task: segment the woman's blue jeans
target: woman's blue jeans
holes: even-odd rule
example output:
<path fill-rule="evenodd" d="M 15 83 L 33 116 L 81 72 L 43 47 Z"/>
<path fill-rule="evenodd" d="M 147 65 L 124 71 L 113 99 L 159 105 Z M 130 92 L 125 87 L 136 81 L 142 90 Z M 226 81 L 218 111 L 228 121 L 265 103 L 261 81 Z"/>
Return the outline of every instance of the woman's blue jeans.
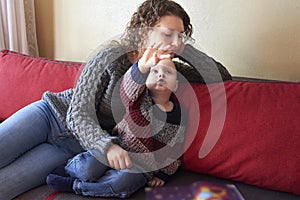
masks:
<path fill-rule="evenodd" d="M 115 170 L 108 167 L 107 163 L 99 161 L 95 158 L 88 152 L 84 152 L 77 155 L 72 159 L 68 163 L 65 169 L 68 174 L 76 179 L 73 185 L 73 189 L 77 194 L 81 194 L 85 196 L 113 197 L 126 198 L 130 197 L 134 193 L 138 190 L 144 187 L 148 182 L 145 176 L 141 173 L 134 173 L 127 170 Z"/>
<path fill-rule="evenodd" d="M 58 166 L 66 163 L 69 158 L 82 151 L 83 151 L 77 140 L 66 135 L 65 129 L 45 101 L 39 101 L 29 105 L 22 109 L 0 124 L 0 199 L 11 199 L 33 188 L 46 183 L 46 176 Z"/>

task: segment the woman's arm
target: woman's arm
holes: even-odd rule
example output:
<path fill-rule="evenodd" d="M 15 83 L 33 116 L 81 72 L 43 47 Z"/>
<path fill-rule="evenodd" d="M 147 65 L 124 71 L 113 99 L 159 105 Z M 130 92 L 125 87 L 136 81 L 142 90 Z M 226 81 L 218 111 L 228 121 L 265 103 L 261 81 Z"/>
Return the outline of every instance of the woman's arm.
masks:
<path fill-rule="evenodd" d="M 103 100 L 110 101 L 104 98 L 112 98 L 108 94 L 112 93 L 113 87 L 115 86 L 111 78 L 113 71 L 119 69 L 113 63 L 122 55 L 124 54 L 124 50 L 121 47 L 115 46 L 113 47 L 108 47 L 103 49 L 93 58 L 87 63 L 79 79 L 75 89 L 67 115 L 67 122 L 68 126 L 84 148 L 87 150 L 97 150 L 102 153 L 106 153 L 107 149 L 111 146 L 116 138 L 111 136 L 106 130 L 103 130 L 98 121 L 97 114 L 96 105 L 104 106 Z"/>
<path fill-rule="evenodd" d="M 231 75 L 223 65 L 215 60 L 204 53 L 198 50 L 192 46 L 188 44 L 186 44 L 184 50 L 179 56 L 180 59 L 190 64 L 191 67 L 186 66 L 182 65 L 185 67 L 180 67 L 178 70 L 187 80 L 191 82 L 210 83 L 220 82 L 232 79 Z"/>

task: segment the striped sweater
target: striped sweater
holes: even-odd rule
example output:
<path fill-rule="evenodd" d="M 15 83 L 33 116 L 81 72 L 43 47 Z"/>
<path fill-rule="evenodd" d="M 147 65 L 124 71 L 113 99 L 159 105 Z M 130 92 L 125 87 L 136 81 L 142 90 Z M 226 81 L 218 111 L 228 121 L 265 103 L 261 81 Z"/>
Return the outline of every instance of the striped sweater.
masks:
<path fill-rule="evenodd" d="M 142 74 L 139 70 L 137 62 L 125 73 L 121 86 L 120 95 L 123 103 L 126 109 L 126 113 L 122 121 L 118 123 L 113 132 L 121 138 L 121 146 L 128 151 L 134 166 L 139 165 L 147 174 L 147 178 L 152 179 L 153 172 L 165 181 L 167 181 L 169 176 L 175 173 L 181 164 L 180 157 L 183 155 L 184 133 L 186 123 L 185 114 L 181 110 L 180 106 L 174 94 L 170 100 L 174 103 L 174 108 L 169 112 L 164 112 L 155 105 L 145 85 L 148 74 Z"/>
<path fill-rule="evenodd" d="M 123 116 L 122 109 L 119 105 L 122 105 L 118 92 L 121 78 L 132 65 L 128 59 L 124 47 L 118 46 L 109 46 L 102 49 L 91 59 L 87 62 L 83 70 L 75 88 L 58 93 L 47 92 L 43 94 L 43 99 L 50 105 L 52 109 L 61 120 L 67 131 L 63 137 L 76 137 L 84 149 L 89 150 L 98 150 L 101 154 L 105 154 L 107 150 L 113 142 L 117 140 L 117 137 L 112 135 L 112 130 L 118 120 L 122 120 L 119 116 Z M 186 45 L 185 49 L 180 56 L 182 60 L 186 61 L 191 65 L 181 65 L 177 66 L 177 70 L 189 81 L 194 82 L 207 83 L 218 82 L 231 79 L 231 77 L 227 70 L 219 63 L 190 45 Z"/>

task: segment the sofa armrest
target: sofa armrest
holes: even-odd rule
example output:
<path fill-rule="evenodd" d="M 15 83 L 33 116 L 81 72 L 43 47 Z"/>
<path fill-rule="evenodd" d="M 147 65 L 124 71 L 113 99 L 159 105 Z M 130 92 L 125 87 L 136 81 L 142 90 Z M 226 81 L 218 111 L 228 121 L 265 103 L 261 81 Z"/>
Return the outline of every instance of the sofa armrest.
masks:
<path fill-rule="evenodd" d="M 33 102 L 41 99 L 42 95 L 45 91 L 57 92 L 74 87 L 76 79 L 82 67 L 83 63 L 65 61 L 61 61 L 38 57 L 31 56 L 7 50 L 2 50 L 0 53 L 0 99 L 1 104 L 0 109 L 0 121 L 4 120 L 21 108 Z"/>

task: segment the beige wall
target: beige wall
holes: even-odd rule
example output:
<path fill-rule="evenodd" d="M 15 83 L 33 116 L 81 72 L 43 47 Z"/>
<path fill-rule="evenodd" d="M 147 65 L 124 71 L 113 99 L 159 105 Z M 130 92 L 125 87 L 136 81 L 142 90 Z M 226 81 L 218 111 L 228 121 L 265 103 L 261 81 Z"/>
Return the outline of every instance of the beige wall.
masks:
<path fill-rule="evenodd" d="M 39 50 L 39 55 L 43 57 L 52 58 L 54 58 L 54 28 L 55 28 L 54 23 L 54 19 L 53 17 L 54 13 L 53 4 L 53 0 L 35 0 L 35 5 L 36 23 L 37 35 Z"/>
<path fill-rule="evenodd" d="M 195 29 L 194 34 L 196 41 L 195 46 L 224 64 L 233 75 L 265 78 L 296 81 L 300 81 L 300 0 L 225 0 L 177 0 L 189 13 Z M 127 22 L 141 0 L 74 0 L 36 0 L 38 37 L 40 52 L 41 56 L 63 60 L 86 61 L 99 44 L 122 33 Z"/>

